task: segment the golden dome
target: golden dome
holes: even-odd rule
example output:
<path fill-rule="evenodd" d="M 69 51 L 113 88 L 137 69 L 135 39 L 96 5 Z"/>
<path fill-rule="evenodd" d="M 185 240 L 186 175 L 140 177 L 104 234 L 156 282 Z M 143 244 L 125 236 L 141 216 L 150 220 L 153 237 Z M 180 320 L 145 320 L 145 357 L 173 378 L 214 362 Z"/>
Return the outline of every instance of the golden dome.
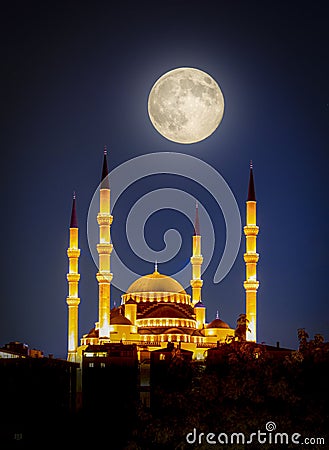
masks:
<path fill-rule="evenodd" d="M 218 318 L 217 318 L 212 321 L 212 322 L 207 325 L 207 328 L 224 328 L 229 329 L 230 327 L 229 325 L 220 319 Z"/>
<path fill-rule="evenodd" d="M 132 293 L 143 293 L 156 292 L 177 293 L 186 294 L 186 292 L 180 283 L 168 276 L 158 273 L 160 272 L 155 271 L 154 273 L 143 276 L 131 284 L 127 291 L 127 294 Z"/>

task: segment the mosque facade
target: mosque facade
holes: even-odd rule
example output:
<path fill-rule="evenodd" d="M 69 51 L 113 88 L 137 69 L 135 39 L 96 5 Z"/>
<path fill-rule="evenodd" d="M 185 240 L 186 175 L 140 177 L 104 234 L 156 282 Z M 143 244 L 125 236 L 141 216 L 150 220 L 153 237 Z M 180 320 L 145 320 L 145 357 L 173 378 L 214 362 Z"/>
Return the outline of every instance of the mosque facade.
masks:
<path fill-rule="evenodd" d="M 208 324 L 206 320 L 206 307 L 202 297 L 202 265 L 203 261 L 198 209 L 197 204 L 192 242 L 192 254 L 190 259 L 191 271 L 191 295 L 189 295 L 180 283 L 170 276 L 160 273 L 156 263 L 153 273 L 141 277 L 135 280 L 121 297 L 121 304 L 117 307 L 110 307 L 112 273 L 110 263 L 113 246 L 111 242 L 111 225 L 113 220 L 110 204 L 110 187 L 108 174 L 107 153 L 105 148 L 99 196 L 99 211 L 97 217 L 99 228 L 99 242 L 97 246 L 99 261 L 96 277 L 98 284 L 98 320 L 92 328 L 79 339 L 78 332 L 79 284 L 80 277 L 79 270 L 79 230 L 76 209 L 76 199 L 74 194 L 69 233 L 69 247 L 67 251 L 69 266 L 67 277 L 68 285 L 68 295 L 66 301 L 68 308 L 68 349 L 67 360 L 81 363 L 84 350 L 95 348 L 98 352 L 102 345 L 110 343 L 136 344 L 139 356 L 142 352 L 148 352 L 166 347 L 170 341 L 182 349 L 193 351 L 193 359 L 201 360 L 205 358 L 208 349 L 233 338 L 235 330 L 218 316 Z M 256 342 L 257 314 L 257 291 L 259 284 L 257 280 L 257 264 L 259 256 L 256 250 L 256 240 L 259 228 L 256 223 L 256 201 L 252 163 L 250 169 L 248 195 L 246 203 L 246 223 L 244 230 L 246 241 L 246 250 L 244 254 L 246 273 L 244 283 L 246 306 L 245 312 L 248 325 L 246 340 Z"/>

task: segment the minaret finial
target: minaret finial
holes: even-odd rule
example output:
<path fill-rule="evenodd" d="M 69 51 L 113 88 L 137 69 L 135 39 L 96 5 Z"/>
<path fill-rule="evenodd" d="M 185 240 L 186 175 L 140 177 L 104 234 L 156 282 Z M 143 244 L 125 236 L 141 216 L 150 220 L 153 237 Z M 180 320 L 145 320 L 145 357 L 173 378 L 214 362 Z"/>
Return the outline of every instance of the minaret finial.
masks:
<path fill-rule="evenodd" d="M 253 164 L 251 160 L 250 162 L 250 174 L 249 179 L 248 194 L 247 201 L 256 201 L 255 190 L 253 172 Z"/>
<path fill-rule="evenodd" d="M 155 262 L 154 272 L 158 272 L 158 263 L 156 259 Z"/>
<path fill-rule="evenodd" d="M 219 312 L 217 309 L 216 314 L 216 319 L 219 319 Z"/>
<path fill-rule="evenodd" d="M 73 195 L 72 208 L 70 224 L 70 228 L 78 228 L 77 214 L 76 211 L 76 193 L 74 190 Z"/>
<path fill-rule="evenodd" d="M 108 175 L 109 174 L 107 162 L 107 147 L 105 144 L 104 149 L 104 155 L 102 172 L 101 185 L 101 189 L 108 189 L 110 188 L 109 184 Z"/>
<path fill-rule="evenodd" d="M 196 209 L 195 216 L 194 231 L 194 235 L 199 236 L 200 236 L 200 226 L 199 219 L 198 206 L 198 202 L 196 202 Z"/>

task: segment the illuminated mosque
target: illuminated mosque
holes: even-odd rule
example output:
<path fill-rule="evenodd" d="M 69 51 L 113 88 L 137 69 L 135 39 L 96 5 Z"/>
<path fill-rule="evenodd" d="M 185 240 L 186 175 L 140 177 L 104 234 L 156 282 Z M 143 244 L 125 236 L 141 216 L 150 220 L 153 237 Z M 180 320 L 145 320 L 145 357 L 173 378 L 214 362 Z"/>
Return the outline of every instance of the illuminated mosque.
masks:
<path fill-rule="evenodd" d="M 78 241 L 79 231 L 76 210 L 76 200 L 74 194 L 73 199 L 67 254 L 69 260 L 68 287 L 68 296 L 66 300 L 68 307 L 68 351 L 67 360 L 81 363 L 84 349 L 94 346 L 99 350 L 99 346 L 110 343 L 136 344 L 138 352 L 158 350 L 167 347 L 169 341 L 182 349 L 192 351 L 194 359 L 203 360 L 207 350 L 234 336 L 235 330 L 217 316 L 211 323 L 206 323 L 206 307 L 202 297 L 202 263 L 201 234 L 197 206 L 192 240 L 191 271 L 191 296 L 187 293 L 181 284 L 173 278 L 159 272 L 156 263 L 154 272 L 141 277 L 134 281 L 122 296 L 120 306 L 111 309 L 110 304 L 111 283 L 113 276 L 110 267 L 112 247 L 110 230 L 113 219 L 110 207 L 110 186 L 108 176 L 107 152 L 105 147 L 99 198 L 99 211 L 97 217 L 99 228 L 99 241 L 97 248 L 99 259 L 97 278 L 99 291 L 98 300 L 98 320 L 90 331 L 82 336 L 78 346 L 78 309 L 80 301 L 78 289 L 80 276 L 78 266 L 80 251 Z M 256 276 L 256 269 L 259 256 L 256 250 L 256 240 L 259 229 L 256 223 L 256 202 L 252 163 L 250 169 L 248 193 L 246 204 L 246 225 L 243 230 L 246 237 L 246 250 L 244 257 L 246 268 L 246 277 L 244 283 L 246 306 L 245 312 L 248 322 L 247 340 L 256 342 L 256 300 L 259 283 Z"/>

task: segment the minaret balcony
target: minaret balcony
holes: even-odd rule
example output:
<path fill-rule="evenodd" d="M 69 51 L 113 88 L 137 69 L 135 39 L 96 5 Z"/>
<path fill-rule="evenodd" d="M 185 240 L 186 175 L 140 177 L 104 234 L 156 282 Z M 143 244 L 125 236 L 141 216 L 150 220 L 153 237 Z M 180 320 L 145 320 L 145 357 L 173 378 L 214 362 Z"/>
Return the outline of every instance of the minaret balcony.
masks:
<path fill-rule="evenodd" d="M 247 280 L 246 282 L 245 280 L 243 284 L 246 291 L 256 291 L 258 289 L 259 285 L 259 281 L 253 280 Z"/>
<path fill-rule="evenodd" d="M 103 283 L 107 284 L 111 282 L 113 278 L 113 274 L 109 272 L 105 272 L 105 271 L 103 272 L 99 272 L 96 274 L 96 278 L 97 280 L 100 284 Z"/>
<path fill-rule="evenodd" d="M 80 303 L 80 298 L 76 297 L 67 297 L 66 302 L 68 306 L 78 306 Z"/>
<path fill-rule="evenodd" d="M 76 273 L 68 273 L 66 277 L 67 277 L 67 281 L 70 282 L 78 282 L 80 279 L 80 274 Z"/>
<path fill-rule="evenodd" d="M 199 279 L 194 279 L 190 281 L 190 284 L 192 288 L 201 288 L 203 284 L 203 280 Z"/>
<path fill-rule="evenodd" d="M 259 254 L 257 253 L 244 253 L 244 260 L 247 264 L 250 263 L 257 263 L 259 259 Z"/>
<path fill-rule="evenodd" d="M 97 250 L 98 254 L 111 254 L 111 253 L 113 249 L 113 244 L 107 243 L 100 243 L 102 244 L 97 244 Z"/>
<path fill-rule="evenodd" d="M 244 234 L 247 236 L 257 236 L 259 231 L 259 227 L 255 225 L 246 225 L 248 226 L 244 226 Z"/>
<path fill-rule="evenodd" d="M 106 225 L 110 226 L 112 224 L 113 220 L 113 216 L 108 213 L 98 213 L 97 217 L 97 221 L 100 226 Z"/>
<path fill-rule="evenodd" d="M 71 247 L 67 249 L 67 254 L 68 258 L 78 258 L 80 255 L 80 249 L 71 248 Z"/>
<path fill-rule="evenodd" d="M 201 265 L 203 262 L 203 257 L 200 255 L 195 255 L 197 256 L 192 256 L 190 259 L 192 265 Z"/>

